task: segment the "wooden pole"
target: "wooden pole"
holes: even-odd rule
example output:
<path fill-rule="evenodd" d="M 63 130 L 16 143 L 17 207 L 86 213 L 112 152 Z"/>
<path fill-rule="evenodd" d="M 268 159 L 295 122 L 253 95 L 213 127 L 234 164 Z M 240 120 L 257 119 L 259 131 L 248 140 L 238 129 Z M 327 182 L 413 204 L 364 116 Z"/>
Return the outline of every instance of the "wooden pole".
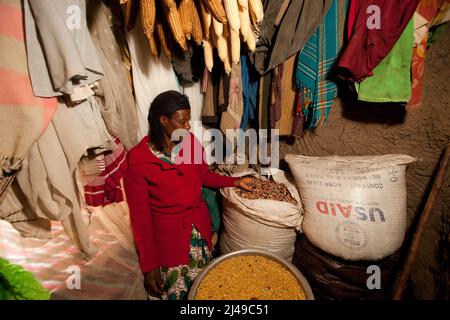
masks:
<path fill-rule="evenodd" d="M 399 277 L 396 288 L 393 295 L 393 300 L 401 300 L 409 279 L 413 264 L 416 258 L 422 235 L 428 219 L 436 199 L 442 186 L 442 184 L 445 178 L 450 156 L 450 142 L 446 148 L 443 156 L 440 162 L 439 168 L 438 170 L 430 192 L 424 209 L 421 216 L 420 216 L 418 224 L 413 236 L 412 241 L 404 267 Z"/>

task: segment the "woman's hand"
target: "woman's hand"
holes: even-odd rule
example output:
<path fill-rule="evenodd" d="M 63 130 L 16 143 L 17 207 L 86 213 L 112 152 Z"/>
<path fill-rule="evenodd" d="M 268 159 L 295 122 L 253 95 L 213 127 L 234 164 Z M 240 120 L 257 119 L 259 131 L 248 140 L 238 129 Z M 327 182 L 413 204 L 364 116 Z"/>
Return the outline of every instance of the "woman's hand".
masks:
<path fill-rule="evenodd" d="M 161 297 L 163 293 L 163 282 L 161 276 L 160 270 L 161 269 L 157 268 L 153 270 L 144 274 L 144 284 L 148 293 L 153 296 L 157 297 Z"/>
<path fill-rule="evenodd" d="M 234 182 L 235 186 L 243 189 L 249 191 L 253 191 L 252 186 L 249 184 L 255 179 L 257 178 L 252 177 L 242 177 Z"/>

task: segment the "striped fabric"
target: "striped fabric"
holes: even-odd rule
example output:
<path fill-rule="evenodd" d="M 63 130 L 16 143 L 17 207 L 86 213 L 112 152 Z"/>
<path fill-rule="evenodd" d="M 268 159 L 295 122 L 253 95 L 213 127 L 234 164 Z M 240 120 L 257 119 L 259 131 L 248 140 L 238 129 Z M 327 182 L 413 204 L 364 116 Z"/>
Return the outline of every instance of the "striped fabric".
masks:
<path fill-rule="evenodd" d="M 25 47 L 22 8 L 22 0 L 0 0 L 0 45 L 1 49 L 0 57 L 0 138 L 0 169 L 9 172 L 20 169 L 25 155 L 31 146 L 46 129 L 56 109 L 56 98 L 45 99 L 34 97 L 27 67 L 27 60 Z"/>
<path fill-rule="evenodd" d="M 298 56 L 296 75 L 295 73 L 297 87 L 300 92 L 299 100 L 305 117 L 306 124 L 309 128 L 313 128 L 320 124 L 325 125 L 334 99 L 337 94 L 337 88 L 335 83 L 330 80 L 330 72 L 336 61 L 339 50 L 338 13 L 339 13 L 338 0 L 334 0 L 330 8 L 323 21 L 306 43 Z"/>
<path fill-rule="evenodd" d="M 113 152 L 104 156 L 105 168 L 96 178 L 84 185 L 84 195 L 86 204 L 90 206 L 104 206 L 114 202 L 120 202 L 124 200 L 120 182 L 126 170 L 126 152 L 124 146 L 118 138 L 115 138 L 115 141 L 118 146 Z"/>
<path fill-rule="evenodd" d="M 124 202 L 111 204 L 105 207 L 93 208 L 92 212 L 83 212 L 84 218 L 91 221 L 89 228 L 92 240 L 100 251 L 89 261 L 84 261 L 59 222 L 52 221 L 52 230 L 53 236 L 50 240 L 23 238 L 8 222 L 0 220 L 0 256 L 15 264 L 20 265 L 32 273 L 43 286 L 51 292 L 51 299 L 140 299 L 145 300 L 147 296 L 143 283 L 143 279 L 134 245 L 127 204 Z"/>

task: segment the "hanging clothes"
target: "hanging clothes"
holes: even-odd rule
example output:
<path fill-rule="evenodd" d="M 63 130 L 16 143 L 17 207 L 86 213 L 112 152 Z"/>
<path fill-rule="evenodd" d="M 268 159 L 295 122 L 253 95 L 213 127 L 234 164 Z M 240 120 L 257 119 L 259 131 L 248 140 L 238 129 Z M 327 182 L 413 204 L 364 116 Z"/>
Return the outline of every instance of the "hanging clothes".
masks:
<path fill-rule="evenodd" d="M 96 49 L 89 34 L 86 18 L 86 0 L 24 0 L 24 7 L 28 66 L 34 94 L 41 97 L 50 97 L 65 94 L 71 95 L 75 93 L 75 87 L 85 87 L 99 80 L 103 73 Z"/>
<path fill-rule="evenodd" d="M 294 110 L 296 99 L 296 92 L 294 79 L 295 79 L 296 62 L 297 58 L 296 56 L 292 56 L 283 63 L 283 75 L 281 79 L 281 116 L 276 126 L 279 130 L 279 135 L 282 136 L 291 135 L 294 118 Z"/>
<path fill-rule="evenodd" d="M 80 169 L 82 175 L 81 177 L 84 189 L 84 199 L 87 205 L 92 206 L 104 206 L 116 202 L 120 202 L 124 200 L 120 182 L 127 168 L 126 163 L 126 152 L 124 146 L 116 136 L 115 141 L 118 146 L 113 152 L 104 155 L 105 168 L 99 175 L 88 175 L 85 170 Z"/>
<path fill-rule="evenodd" d="M 181 93 L 181 88 L 178 83 L 177 79 L 170 62 L 163 54 L 157 59 L 151 55 L 148 41 L 140 27 L 136 27 L 126 33 L 127 42 L 130 52 L 132 64 L 132 73 L 134 90 L 138 111 L 139 139 L 147 135 L 149 128 L 147 118 L 150 105 L 154 98 L 161 92 L 169 90 L 175 90 Z M 139 25 L 139 21 L 136 23 Z"/>
<path fill-rule="evenodd" d="M 88 228 L 82 217 L 81 208 L 83 206 L 82 189 L 77 172 L 76 167 L 80 159 L 86 151 L 85 140 L 79 129 L 84 127 L 79 123 L 79 118 L 74 116 L 75 108 L 69 108 L 63 103 L 59 101 L 57 110 L 50 124 L 45 132 L 32 147 L 22 169 L 17 174 L 16 179 L 13 183 L 10 191 L 23 207 L 20 213 L 17 207 L 6 208 L 2 206 L 3 214 L 9 218 L 14 217 L 11 213 L 22 216 L 22 225 L 37 219 L 44 219 L 60 221 L 69 236 L 86 258 L 91 258 L 97 253 L 97 247 L 90 241 Z M 22 226 L 22 232 L 23 236 L 36 237 L 36 232 L 31 224 L 30 227 Z M 91 96 L 88 103 L 96 103 Z"/>
<path fill-rule="evenodd" d="M 298 57 L 296 73 L 296 84 L 301 93 L 301 97 L 302 109 L 305 116 L 306 125 L 310 128 L 314 128 L 319 124 L 325 125 L 332 105 L 337 94 L 337 88 L 336 84 L 331 78 L 331 73 L 332 69 L 335 65 L 339 52 L 339 7 L 347 5 L 345 1 L 334 0 L 330 8 L 323 21 L 319 26 L 305 45 Z"/>
<path fill-rule="evenodd" d="M 449 15 L 448 19 L 450 19 L 450 0 L 421 0 L 414 15 L 414 44 L 411 71 L 411 97 L 407 105 L 407 109 L 413 109 L 420 108 L 422 100 L 423 78 L 428 41 L 428 33 L 429 27 L 433 24 L 440 13 L 444 16 L 443 12 L 447 11 Z M 443 21 L 439 21 L 438 23 L 446 22 L 444 18 Z"/>
<path fill-rule="evenodd" d="M 184 85 L 180 91 L 188 97 L 191 108 L 191 125 L 193 128 L 193 123 L 194 121 L 198 122 L 201 126 L 202 117 L 201 116 L 203 104 L 204 95 L 201 88 L 201 82 L 197 81 L 189 85 Z"/>
<path fill-rule="evenodd" d="M 226 111 L 223 112 L 221 116 L 220 128 L 225 135 L 232 141 L 234 140 L 236 134 L 227 134 L 227 129 L 235 130 L 240 128 L 243 111 L 243 105 L 242 82 L 242 72 L 240 64 L 233 64 L 230 76 L 229 84 L 228 99 L 228 105 Z"/>
<path fill-rule="evenodd" d="M 360 84 L 356 83 L 356 87 L 358 92 L 358 100 L 370 102 L 408 102 L 411 96 L 411 83 L 410 76 L 414 35 L 414 28 L 413 19 L 410 20 L 403 33 L 387 56 L 373 69 L 373 76 L 364 79 Z"/>
<path fill-rule="evenodd" d="M 251 122 L 255 119 L 257 112 L 257 107 L 259 80 L 259 76 L 256 71 L 250 63 L 250 61 L 247 55 L 241 55 L 240 61 L 241 63 L 242 85 L 243 103 L 243 115 L 241 121 L 240 128 L 244 130 L 246 129 L 249 121 Z"/>
<path fill-rule="evenodd" d="M 273 69 L 290 57 L 300 51 L 308 39 L 320 23 L 331 5 L 332 0 L 310 1 L 301 0 L 297 1 L 290 1 L 268 0 L 265 7 L 263 20 L 259 26 L 259 35 L 255 51 L 248 54 L 258 73 L 263 74 Z M 286 1 L 290 2 L 280 21 L 278 16 Z"/>
<path fill-rule="evenodd" d="M 270 104 L 271 90 L 272 79 L 273 73 L 269 72 L 260 77 L 259 94 L 259 110 L 258 108 L 259 128 L 262 129 L 270 129 L 269 108 Z"/>
<path fill-rule="evenodd" d="M 28 151 L 32 145 L 45 130 L 50 122 L 55 111 L 57 103 L 55 98 L 39 98 L 34 96 L 27 67 L 26 49 L 24 41 L 25 37 L 23 22 L 23 6 L 21 0 L 0 0 L 0 45 L 1 49 L 0 68 L 0 137 L 0 179 L 2 179 L 0 198 L 13 179 L 12 172 L 20 169 Z M 9 178 L 3 177 L 4 173 L 10 173 Z"/>
<path fill-rule="evenodd" d="M 270 129 L 275 129 L 277 128 L 276 124 L 281 117 L 281 97 L 282 93 L 281 88 L 281 82 L 283 75 L 284 65 L 280 64 L 274 69 L 273 74 L 273 79 L 270 99 L 269 114 L 270 125 Z"/>
<path fill-rule="evenodd" d="M 98 54 L 105 75 L 100 80 L 100 84 L 95 96 L 100 107 L 100 111 L 108 130 L 115 133 L 128 150 L 138 142 L 137 110 L 133 95 L 131 86 L 128 80 L 129 71 L 122 59 L 122 52 L 112 31 L 112 27 L 116 24 L 110 9 L 104 5 L 102 1 L 87 1 L 87 20 L 89 31 Z"/>
<path fill-rule="evenodd" d="M 420 0 L 389 1 L 379 0 L 351 0 L 351 6 L 354 11 L 350 11 L 349 18 L 350 26 L 349 24 L 350 39 L 343 52 L 338 62 L 339 72 L 341 77 L 358 82 L 360 82 L 371 74 L 370 73 L 381 61 L 388 54 L 402 34 L 405 28 L 413 15 Z"/>

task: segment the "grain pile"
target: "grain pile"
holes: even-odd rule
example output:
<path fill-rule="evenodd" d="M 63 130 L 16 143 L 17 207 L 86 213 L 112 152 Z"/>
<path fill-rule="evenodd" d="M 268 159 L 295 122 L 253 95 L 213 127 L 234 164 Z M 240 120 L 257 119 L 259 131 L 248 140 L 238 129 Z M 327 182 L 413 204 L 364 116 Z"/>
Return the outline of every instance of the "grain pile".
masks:
<path fill-rule="evenodd" d="M 241 197 L 247 199 L 255 200 L 256 199 L 263 199 L 279 201 L 288 202 L 292 204 L 297 205 L 296 201 L 291 195 L 289 191 L 285 185 L 276 182 L 272 180 L 265 180 L 255 179 L 248 184 L 252 187 L 253 191 L 247 191 L 243 189 L 235 188 L 235 192 Z"/>
<path fill-rule="evenodd" d="M 285 267 L 273 260 L 261 256 L 251 255 L 247 256 L 240 256 L 234 257 L 219 264 L 208 273 L 201 283 L 197 291 L 196 299 L 201 300 L 306 300 L 305 293 L 296 278 Z"/>

